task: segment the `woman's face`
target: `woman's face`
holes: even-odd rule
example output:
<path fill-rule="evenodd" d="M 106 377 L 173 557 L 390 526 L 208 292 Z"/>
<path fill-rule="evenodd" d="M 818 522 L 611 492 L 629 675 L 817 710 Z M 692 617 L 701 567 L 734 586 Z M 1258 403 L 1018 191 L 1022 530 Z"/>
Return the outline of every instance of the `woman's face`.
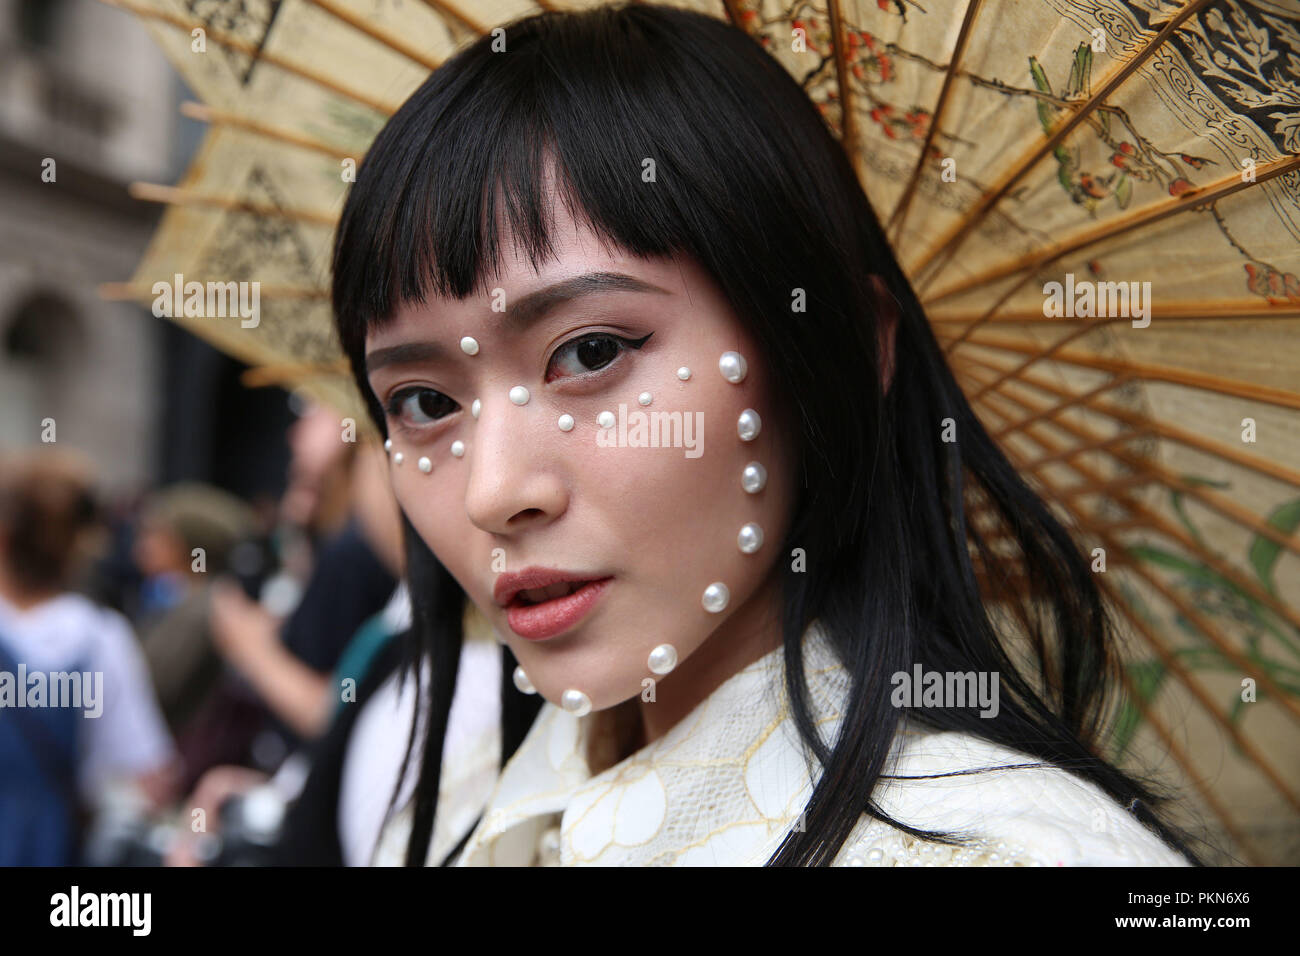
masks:
<path fill-rule="evenodd" d="M 509 645 L 539 693 L 557 705 L 568 688 L 584 692 L 598 711 L 640 694 L 648 676 L 663 690 L 690 680 L 691 657 L 708 643 L 698 662 L 725 657 L 728 643 L 752 641 L 775 597 L 771 579 L 792 510 L 791 468 L 759 351 L 708 274 L 684 258 L 645 260 L 604 249 L 589 228 L 556 211 L 554 256 L 536 272 L 506 235 L 504 263 L 492 296 L 404 305 L 391 323 L 367 337 L 368 381 L 388 417 L 390 474 L 399 503 L 422 538 Z M 663 643 L 673 645 L 679 662 L 669 678 L 650 670 L 648 655 Z M 720 372 L 720 358 L 730 351 L 744 357 L 748 373 L 736 384 Z M 531 588 L 557 578 L 576 581 L 574 594 L 551 598 Z M 742 487 L 742 472 L 754 461 L 766 470 L 766 484 L 754 494 Z M 738 420 L 747 408 L 757 412 L 762 426 L 752 441 L 738 437 Z M 749 554 L 737 544 L 741 529 L 751 523 L 762 530 L 762 544 Z M 730 592 L 724 608 L 706 610 L 705 590 L 719 582 Z M 598 417 L 612 412 L 613 428 L 602 431 Z M 513 577 L 541 569 L 539 578 Z"/>

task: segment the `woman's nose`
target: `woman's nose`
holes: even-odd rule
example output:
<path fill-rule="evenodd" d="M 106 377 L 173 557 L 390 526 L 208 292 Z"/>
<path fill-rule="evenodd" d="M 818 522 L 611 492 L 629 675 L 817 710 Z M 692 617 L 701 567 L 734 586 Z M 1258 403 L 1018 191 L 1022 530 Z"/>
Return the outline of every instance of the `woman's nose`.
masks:
<path fill-rule="evenodd" d="M 548 524 L 565 512 L 568 495 L 563 478 L 556 468 L 556 457 L 544 440 L 543 409 L 531 405 L 517 406 L 503 397 L 500 401 L 483 399 L 479 417 L 466 440 L 465 461 L 469 469 L 465 498 L 467 515 L 474 525 L 492 534 L 507 535 Z"/>

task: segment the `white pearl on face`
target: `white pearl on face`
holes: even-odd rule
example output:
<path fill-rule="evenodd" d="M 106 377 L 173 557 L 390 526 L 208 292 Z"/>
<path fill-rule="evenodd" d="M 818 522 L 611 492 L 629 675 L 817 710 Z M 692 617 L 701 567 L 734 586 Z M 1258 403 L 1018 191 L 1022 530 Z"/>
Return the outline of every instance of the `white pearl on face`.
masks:
<path fill-rule="evenodd" d="M 743 356 L 734 351 L 728 351 L 723 353 L 719 360 L 719 370 L 724 378 L 733 384 L 737 384 L 743 381 L 747 374 L 747 363 Z"/>
<path fill-rule="evenodd" d="M 589 697 L 584 693 L 575 689 L 566 689 L 562 696 L 562 705 L 565 710 L 574 716 L 581 717 L 590 712 L 592 706 Z"/>
<path fill-rule="evenodd" d="M 737 543 L 741 552 L 751 554 L 757 551 L 763 543 L 763 531 L 759 525 L 751 522 L 743 525 L 738 534 Z"/>
<path fill-rule="evenodd" d="M 662 675 L 669 673 L 676 667 L 678 660 L 677 653 L 673 645 L 665 643 L 657 646 L 649 654 L 647 664 L 652 673 Z"/>
<path fill-rule="evenodd" d="M 515 686 L 521 693 L 528 694 L 536 694 L 536 689 L 521 666 L 516 666 L 513 672 L 513 681 Z"/>
<path fill-rule="evenodd" d="M 530 397 L 528 389 L 523 386 L 513 386 L 509 393 L 509 398 L 512 403 L 518 406 L 522 406 L 528 402 Z"/>
<path fill-rule="evenodd" d="M 404 460 L 404 456 L 402 452 L 396 452 L 392 457 L 394 464 L 400 466 Z"/>
<path fill-rule="evenodd" d="M 479 418 L 481 411 L 481 401 L 478 399 L 474 399 L 471 405 L 471 414 L 473 418 L 477 420 Z"/>
<path fill-rule="evenodd" d="M 386 439 L 383 446 L 385 450 L 391 452 L 392 448 L 392 439 Z"/>
<path fill-rule="evenodd" d="M 465 452 L 465 446 L 463 442 L 459 440 L 452 441 L 450 448 L 451 454 L 455 457 L 459 458 L 464 456 Z"/>
<path fill-rule="evenodd" d="M 746 465 L 742 471 L 741 482 L 744 491 L 750 494 L 756 494 L 764 488 L 767 480 L 767 473 L 765 468 L 761 463 L 754 461 Z"/>
<path fill-rule="evenodd" d="M 479 343 L 472 337 L 466 336 L 461 338 L 460 343 L 460 347 L 465 354 L 472 356 L 477 354 L 479 350 Z"/>
<path fill-rule="evenodd" d="M 705 589 L 702 600 L 703 608 L 712 613 L 718 613 L 725 609 L 729 601 L 729 589 L 721 582 L 714 582 Z"/>
<path fill-rule="evenodd" d="M 421 472 L 428 474 L 432 471 L 432 463 L 430 458 L 422 456 L 418 459 L 417 466 Z"/>
<path fill-rule="evenodd" d="M 652 396 L 650 392 L 642 392 L 638 397 L 639 404 L 643 406 L 648 406 L 652 400 Z"/>
<path fill-rule="evenodd" d="M 616 422 L 616 416 L 610 411 L 603 411 L 597 415 L 597 424 L 603 429 L 613 428 Z"/>
<path fill-rule="evenodd" d="M 683 366 L 678 368 L 676 372 L 677 377 L 682 381 L 686 381 L 690 379 L 692 373 L 688 367 Z"/>
<path fill-rule="evenodd" d="M 575 426 L 575 421 L 573 417 L 567 413 L 561 415 L 558 420 L 558 426 L 561 431 L 567 432 L 572 431 Z"/>
<path fill-rule="evenodd" d="M 740 415 L 737 422 L 737 433 L 742 441 L 751 441 L 757 437 L 761 429 L 761 419 L 757 411 L 747 407 Z"/>

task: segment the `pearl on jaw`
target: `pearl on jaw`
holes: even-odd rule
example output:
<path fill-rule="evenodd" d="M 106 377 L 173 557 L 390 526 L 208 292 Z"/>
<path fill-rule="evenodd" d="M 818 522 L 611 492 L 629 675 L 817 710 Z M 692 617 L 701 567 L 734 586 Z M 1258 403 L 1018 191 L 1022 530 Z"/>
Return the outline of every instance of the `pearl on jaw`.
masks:
<path fill-rule="evenodd" d="M 509 398 L 512 403 L 518 406 L 522 406 L 528 402 L 530 397 L 528 389 L 523 386 L 513 386 L 509 393 Z"/>
<path fill-rule="evenodd" d="M 392 457 L 394 464 L 400 466 L 404 460 L 404 456 L 402 452 L 395 452 Z"/>
<path fill-rule="evenodd" d="M 757 411 L 747 407 L 740 415 L 737 422 L 737 431 L 739 438 L 743 441 L 752 441 L 759 433 L 761 429 L 761 419 Z"/>
<path fill-rule="evenodd" d="M 575 421 L 573 417 L 567 413 L 561 415 L 558 420 L 558 426 L 561 431 L 568 432 L 572 430 L 575 426 Z"/>
<path fill-rule="evenodd" d="M 702 600 L 703 608 L 712 613 L 718 613 L 725 609 L 729 601 L 729 589 L 721 582 L 714 582 L 705 589 Z"/>
<path fill-rule="evenodd" d="M 655 674 L 664 675 L 670 672 L 676 667 L 678 660 L 677 653 L 673 645 L 665 643 L 657 646 L 649 654 L 647 664 L 649 669 Z"/>
<path fill-rule="evenodd" d="M 513 672 L 513 681 L 515 686 L 521 693 L 528 694 L 537 694 L 536 689 L 521 666 L 516 666 Z"/>
<path fill-rule="evenodd" d="M 576 717 L 581 717 L 590 712 L 592 706 L 589 697 L 584 693 L 575 689 L 568 689 L 563 692 L 562 699 L 562 705 L 565 710 Z"/>
<path fill-rule="evenodd" d="M 756 494 L 764 488 L 767 480 L 767 473 L 765 467 L 760 463 L 755 461 L 747 464 L 742 471 L 741 482 L 744 491 L 750 494 Z"/>
<path fill-rule="evenodd" d="M 479 418 L 481 411 L 481 401 L 478 399 L 474 399 L 471 405 L 471 414 L 473 418 L 477 420 Z"/>
<path fill-rule="evenodd" d="M 477 354 L 479 350 L 479 343 L 472 337 L 466 336 L 461 338 L 460 343 L 460 347 L 465 354 L 472 356 Z"/>
<path fill-rule="evenodd" d="M 454 440 L 450 447 L 451 454 L 455 457 L 459 458 L 464 456 L 465 452 L 465 447 L 463 442 L 459 440 Z"/>
<path fill-rule="evenodd" d="M 392 439 L 386 439 L 383 446 L 386 451 L 391 452 L 392 448 Z"/>
<path fill-rule="evenodd" d="M 743 525 L 738 534 L 737 543 L 741 552 L 748 554 L 755 553 L 761 546 L 763 542 L 763 531 L 758 524 L 752 522 Z"/>
<path fill-rule="evenodd" d="M 423 456 L 418 459 L 417 466 L 421 472 L 428 474 L 432 471 L 432 463 L 430 458 Z"/>
<path fill-rule="evenodd" d="M 598 426 L 604 429 L 613 428 L 616 422 L 616 416 L 610 411 L 606 410 L 598 414 L 597 419 Z"/>
<path fill-rule="evenodd" d="M 651 392 L 642 392 L 638 397 L 639 404 L 643 406 L 647 406 L 651 404 L 652 398 Z"/>
<path fill-rule="evenodd" d="M 722 354 L 719 360 L 719 370 L 725 379 L 734 384 L 738 384 L 744 380 L 747 374 L 747 363 L 743 356 L 734 351 L 727 351 Z"/>
<path fill-rule="evenodd" d="M 684 366 L 677 369 L 676 374 L 679 380 L 686 381 L 690 379 L 691 375 L 691 370 L 687 367 Z"/>

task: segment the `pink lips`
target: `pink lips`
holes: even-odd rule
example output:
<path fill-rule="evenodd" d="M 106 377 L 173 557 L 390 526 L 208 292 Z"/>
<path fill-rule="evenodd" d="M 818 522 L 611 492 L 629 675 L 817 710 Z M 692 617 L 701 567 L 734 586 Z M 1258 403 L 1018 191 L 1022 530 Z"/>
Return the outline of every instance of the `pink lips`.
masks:
<path fill-rule="evenodd" d="M 517 596 L 507 608 L 507 623 L 516 634 L 530 640 L 544 640 L 558 635 L 568 630 L 587 614 L 612 579 L 605 579 L 589 582 L 569 595 L 530 605 L 523 604 Z"/>

